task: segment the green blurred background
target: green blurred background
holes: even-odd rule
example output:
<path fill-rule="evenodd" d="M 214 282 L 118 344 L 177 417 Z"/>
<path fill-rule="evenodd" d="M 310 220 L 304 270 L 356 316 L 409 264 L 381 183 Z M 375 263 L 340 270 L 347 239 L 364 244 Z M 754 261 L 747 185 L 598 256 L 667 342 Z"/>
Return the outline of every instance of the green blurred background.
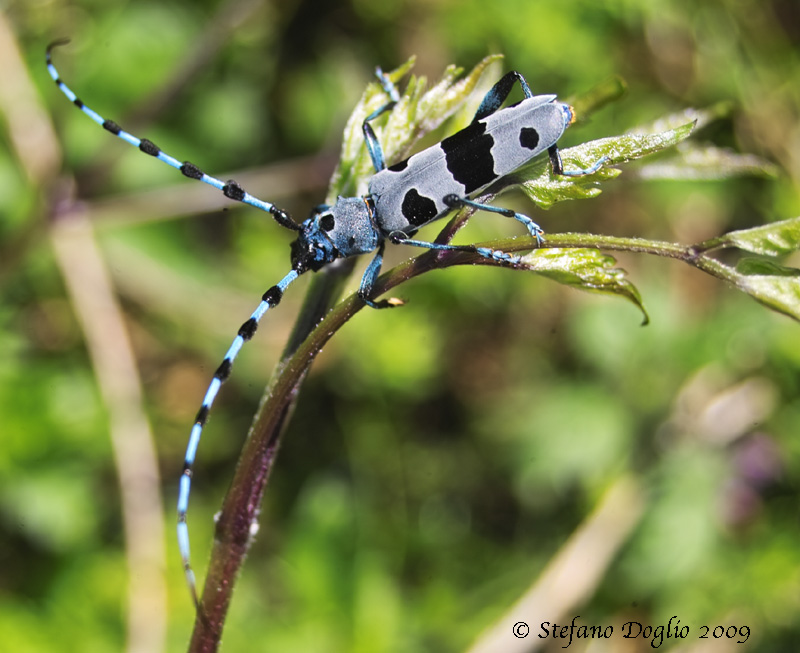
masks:
<path fill-rule="evenodd" d="M 489 53 L 504 53 L 503 68 L 523 71 L 535 91 L 570 96 L 616 74 L 628 81 L 628 95 L 564 136 L 565 145 L 623 131 L 676 110 L 731 101 L 732 114 L 701 132 L 697 139 L 766 158 L 781 169 L 777 178 L 677 183 L 638 181 L 633 164 L 597 198 L 532 213 L 547 232 L 578 230 L 690 242 L 800 214 L 800 6 L 793 0 L 642 1 L 394 0 L 335 2 L 23 0 L 3 3 L 0 183 L 0 649 L 19 653 L 46 651 L 182 650 L 194 621 L 174 538 L 174 502 L 188 431 L 208 381 L 231 339 L 262 293 L 287 271 L 289 234 L 254 210 L 232 204 L 107 135 L 66 101 L 46 74 L 44 48 L 57 37 L 73 39 L 54 56 L 62 76 L 87 104 L 175 155 L 243 185 L 301 218 L 323 197 L 344 122 L 377 64 L 390 69 L 416 53 L 417 72 L 435 79 L 449 62 L 469 67 Z M 626 528 L 610 523 L 569 566 L 541 613 L 529 614 L 528 650 L 559 650 L 564 642 L 538 640 L 538 623 L 581 615 L 580 623 L 618 626 L 631 619 L 656 626 L 675 614 L 693 630 L 682 651 L 796 651 L 800 640 L 800 535 L 798 528 L 800 333 L 796 324 L 677 261 L 619 257 L 642 294 L 652 322 L 643 329 L 636 309 L 617 299 L 590 295 L 501 269 L 457 268 L 420 277 L 394 293 L 410 301 L 402 310 L 361 312 L 328 345 L 306 381 L 265 497 L 260 532 L 243 571 L 225 631 L 225 651 L 464 651 L 496 622 L 507 636 L 494 650 L 510 651 L 512 620 L 503 617 L 615 487 L 611 516 L 630 518 Z M 189 518 L 195 566 L 202 580 L 217 511 L 255 408 L 302 299 L 306 280 L 295 285 L 243 354 L 215 409 L 199 453 Z M 161 480 L 157 486 L 146 461 L 148 427 L 137 417 L 136 379 L 113 365 L 99 375 L 64 260 L 89 261 L 74 244 L 94 240 L 108 272 L 137 363 Z M 163 570 L 167 603 L 129 632 L 129 569 Z M 136 558 L 126 541 L 119 475 L 128 473 L 130 498 L 161 494 L 165 514 L 151 496 Z M 517 233 L 518 227 L 483 214 L 457 237 L 463 243 Z M 576 641 L 572 651 L 651 651 L 649 640 L 615 637 L 590 647 Z M 749 641 L 696 639 L 702 626 L 750 626 Z M 125 350 L 106 315 L 100 305 L 90 319 L 113 353 Z M 157 572 L 133 592 L 145 606 L 160 606 L 164 592 Z M 113 453 L 110 424 L 135 453 Z M 88 275 L 74 277 L 89 299 L 101 297 Z M 503 202 L 534 212 L 523 198 Z M 388 263 L 412 254 L 395 248 Z"/>

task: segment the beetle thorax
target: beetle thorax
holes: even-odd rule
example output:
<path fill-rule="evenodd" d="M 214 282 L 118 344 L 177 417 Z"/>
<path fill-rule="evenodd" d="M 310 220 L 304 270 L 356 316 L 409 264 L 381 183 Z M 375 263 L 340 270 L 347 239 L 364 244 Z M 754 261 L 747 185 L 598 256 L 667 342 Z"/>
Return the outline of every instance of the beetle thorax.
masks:
<path fill-rule="evenodd" d="M 375 251 L 382 237 L 374 220 L 374 204 L 370 197 L 339 197 L 334 205 L 323 207 L 303 223 L 298 239 L 292 244 L 292 262 L 294 269 L 317 270 L 336 259 Z"/>

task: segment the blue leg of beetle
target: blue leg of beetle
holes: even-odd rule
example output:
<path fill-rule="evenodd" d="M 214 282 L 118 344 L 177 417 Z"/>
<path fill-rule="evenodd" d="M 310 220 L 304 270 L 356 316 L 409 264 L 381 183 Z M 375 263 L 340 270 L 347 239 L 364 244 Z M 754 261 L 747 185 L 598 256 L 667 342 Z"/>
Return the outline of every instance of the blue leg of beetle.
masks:
<path fill-rule="evenodd" d="M 548 153 L 554 174 L 563 176 L 576 177 L 588 175 L 597 172 L 608 159 L 606 156 L 601 156 L 593 165 L 586 169 L 568 170 L 564 170 L 563 165 L 557 145 L 555 144 L 548 148 Z"/>
<path fill-rule="evenodd" d="M 391 239 L 394 244 L 402 244 L 440 251 L 465 251 L 478 254 L 485 258 L 507 263 L 512 265 L 521 262 L 520 257 L 508 254 L 502 251 L 468 245 L 459 245 L 443 244 L 414 240 L 397 235 L 392 235 Z M 374 257 L 366 269 L 361 281 L 358 293 L 359 297 L 368 305 L 373 308 L 388 308 L 400 305 L 392 300 L 384 300 L 376 301 L 371 298 L 373 288 L 380 272 L 385 245 L 385 241 L 383 241 Z"/>
<path fill-rule="evenodd" d="M 514 265 L 521 262 L 521 257 L 497 250 L 469 245 L 460 245 L 444 244 L 415 240 L 398 236 L 392 236 L 391 239 L 394 244 L 400 244 L 440 251 L 462 251 L 476 253 L 485 258 Z"/>
<path fill-rule="evenodd" d="M 192 470 L 203 429 L 208 419 L 209 413 L 223 382 L 229 377 L 233 363 L 244 344 L 252 338 L 263 315 L 270 309 L 278 305 L 286 289 L 299 275 L 299 271 L 293 270 L 264 294 L 261 302 L 248 320 L 243 324 L 216 372 L 207 390 L 190 435 L 185 455 L 177 505 L 177 532 L 179 549 L 183 564 L 187 583 L 196 606 L 198 602 L 195 576 L 190 564 L 190 554 L 189 535 L 186 517 L 191 486 Z"/>
<path fill-rule="evenodd" d="M 384 90 L 391 100 L 380 107 L 369 115 L 363 122 L 362 127 L 366 143 L 375 171 L 378 172 L 386 168 L 386 165 L 382 147 L 369 123 L 370 122 L 387 111 L 392 110 L 399 100 L 399 94 L 396 87 L 383 72 L 379 66 L 375 72 Z"/>
<path fill-rule="evenodd" d="M 261 200 L 249 194 L 234 180 L 223 181 L 206 174 L 195 165 L 188 161 L 181 162 L 164 152 L 151 141 L 147 139 L 141 139 L 125 131 L 115 122 L 104 118 L 82 102 L 70 88 L 60 79 L 59 74 L 52 62 L 51 52 L 54 48 L 67 42 L 64 40 L 51 43 L 46 50 L 46 61 L 48 70 L 53 80 L 65 96 L 91 119 L 96 123 L 117 137 L 153 157 L 180 171 L 186 177 L 198 180 L 222 191 L 225 196 L 233 200 L 243 202 L 268 213 L 282 226 L 298 232 L 301 228 L 286 212 L 272 204 Z"/>
<path fill-rule="evenodd" d="M 394 84 L 385 74 L 380 67 L 376 67 L 375 74 L 382 86 L 384 90 L 393 102 L 398 102 L 400 98 L 398 90 Z"/>
<path fill-rule="evenodd" d="M 369 123 L 369 122 L 395 106 L 396 101 L 391 101 L 371 113 L 364 121 L 362 127 L 366 143 L 375 171 L 378 172 L 385 169 L 386 165 L 382 147 Z"/>
<path fill-rule="evenodd" d="M 501 78 L 487 93 L 484 97 L 473 119 L 473 123 L 497 111 L 509 94 L 515 82 L 519 83 L 526 98 L 531 98 L 533 94 L 527 82 L 521 73 L 514 71 L 510 71 Z"/>
<path fill-rule="evenodd" d="M 362 277 L 358 293 L 359 297 L 369 306 L 377 309 L 395 307 L 397 304 L 387 300 L 376 301 L 371 299 L 372 291 L 375 282 L 380 273 L 386 241 L 382 241 L 375 256 L 373 258 L 366 269 Z"/>
<path fill-rule="evenodd" d="M 531 236 L 535 237 L 540 246 L 543 241 L 543 230 L 532 220 L 528 216 L 516 212 L 510 209 L 479 203 L 466 198 L 462 198 L 455 195 L 447 195 L 442 199 L 449 207 L 454 208 L 465 206 L 471 207 L 480 210 L 499 214 L 516 220 L 522 223 L 527 229 Z"/>

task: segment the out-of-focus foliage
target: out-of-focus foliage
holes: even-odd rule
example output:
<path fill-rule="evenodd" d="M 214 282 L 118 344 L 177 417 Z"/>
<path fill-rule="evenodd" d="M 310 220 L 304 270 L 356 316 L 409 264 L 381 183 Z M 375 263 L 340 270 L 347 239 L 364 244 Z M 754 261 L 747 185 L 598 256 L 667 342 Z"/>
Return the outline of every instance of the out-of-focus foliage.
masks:
<path fill-rule="evenodd" d="M 394 311 L 362 311 L 330 343 L 306 382 L 268 487 L 259 535 L 246 564 L 226 628 L 224 651 L 462 651 L 524 592 L 617 478 L 632 474 L 646 489 L 644 516 L 589 600 L 574 611 L 590 624 L 662 623 L 675 613 L 697 633 L 700 625 L 748 625 L 753 633 L 741 650 L 790 650 L 800 639 L 798 484 L 800 477 L 800 337 L 797 324 L 677 261 L 629 256 L 619 257 L 649 311 L 649 326 L 624 302 L 576 291 L 539 277 L 495 269 L 455 268 L 418 278 L 397 292 L 409 302 Z M 56 90 L 43 64 L 46 43 L 67 35 L 73 42 L 55 53 L 61 74 L 87 104 L 179 157 L 226 178 L 268 163 L 262 195 L 301 218 L 322 199 L 340 147 L 343 124 L 378 64 L 390 69 L 416 54 L 415 72 L 436 80 L 451 61 L 468 68 L 495 51 L 506 56 L 481 83 L 484 89 L 505 69 L 520 69 L 537 92 L 554 92 L 567 99 L 619 74 L 628 94 L 565 133 L 564 147 L 615 134 L 687 107 L 732 107 L 696 135 L 723 154 L 750 153 L 775 163 L 775 177 L 660 181 L 632 163 L 600 197 L 539 210 L 521 194 L 504 194 L 501 203 L 530 213 L 546 232 L 581 231 L 695 243 L 736 231 L 720 244 L 772 255 L 782 246 L 746 229 L 800 216 L 800 83 L 798 9 L 790 0 L 615 2 L 514 0 L 447 2 L 274 3 L 23 1 L 8 4 L 4 10 L 64 151 L 63 178 L 74 177 L 96 224 L 97 240 L 113 275 L 140 368 L 167 504 L 168 650 L 183 648 L 193 619 L 172 534 L 174 500 L 188 430 L 208 381 L 232 337 L 264 291 L 287 271 L 290 236 L 263 215 L 233 204 L 223 213 L 218 195 L 139 153 L 94 125 Z M 119 488 L 100 388 L 46 233 L 47 207 L 64 191 L 57 177 L 33 184 L 22 170 L 10 126 L 20 124 L 3 108 L 0 155 L 0 633 L 4 648 L 18 652 L 119 650 L 124 646 L 127 573 Z M 194 560 L 201 578 L 217 510 L 254 410 L 304 293 L 299 281 L 243 353 L 217 405 L 199 453 L 189 518 Z M 466 243 L 519 233 L 519 224 L 478 214 L 454 241 Z M 785 267 L 722 258 L 746 280 L 777 279 Z M 213 28 L 243 6 L 252 13 L 216 47 Z M 411 254 L 389 247 L 389 264 Z M 173 93 L 157 106 L 164 85 Z M 181 71 L 187 58 L 203 64 Z"/>

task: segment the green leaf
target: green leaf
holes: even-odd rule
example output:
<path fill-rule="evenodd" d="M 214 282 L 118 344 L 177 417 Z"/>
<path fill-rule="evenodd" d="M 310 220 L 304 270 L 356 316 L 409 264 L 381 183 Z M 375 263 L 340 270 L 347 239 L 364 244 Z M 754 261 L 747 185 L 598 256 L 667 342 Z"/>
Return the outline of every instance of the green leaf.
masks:
<path fill-rule="evenodd" d="M 641 125 L 629 130 L 629 133 L 644 134 L 655 134 L 678 128 L 692 122 L 695 126 L 695 131 L 703 128 L 713 122 L 727 116 L 731 113 L 733 106 L 730 102 L 721 102 L 703 109 L 689 108 L 662 117 L 652 122 Z"/>
<path fill-rule="evenodd" d="M 606 166 L 622 163 L 649 155 L 674 145 L 687 138 L 694 128 L 694 123 L 688 123 L 676 128 L 654 134 L 630 134 L 595 140 L 561 151 L 565 169 L 588 168 L 603 156 L 607 159 Z M 526 167 L 511 176 L 510 183 L 519 183 L 530 199 L 542 208 L 548 208 L 558 202 L 565 200 L 594 197 L 601 192 L 597 182 L 613 179 L 622 172 L 605 166 L 596 173 L 582 177 L 571 178 L 554 175 L 547 159 Z"/>
<path fill-rule="evenodd" d="M 729 276 L 729 280 L 738 288 L 766 306 L 800 321 L 800 270 L 781 265 L 767 258 L 747 257 L 738 261 L 735 268 Z M 719 247 L 733 247 L 763 256 L 777 256 L 789 254 L 800 248 L 800 217 L 749 229 L 734 231 L 702 244 L 697 249 L 705 251 Z"/>
<path fill-rule="evenodd" d="M 448 66 L 441 80 L 435 85 L 420 99 L 418 107 L 419 111 L 418 128 L 427 133 L 438 127 L 442 122 L 441 116 L 451 116 L 469 98 L 486 69 L 492 64 L 502 59 L 502 55 L 495 54 L 486 57 L 478 63 L 468 75 L 460 80 L 456 80 L 463 70 L 453 65 Z"/>
<path fill-rule="evenodd" d="M 800 270 L 778 264 L 769 259 L 753 257 L 747 257 L 737 262 L 735 269 L 740 274 L 753 276 L 762 275 L 766 275 L 786 277 L 794 277 L 800 275 Z"/>
<path fill-rule="evenodd" d="M 732 247 L 762 255 L 775 256 L 788 254 L 800 248 L 800 217 L 790 219 L 753 228 L 731 232 L 702 244 L 700 248 L 706 250 L 718 247 Z"/>
<path fill-rule="evenodd" d="M 748 294 L 761 304 L 795 319 L 800 321 L 800 270 L 779 266 L 771 262 L 761 260 L 757 266 L 751 262 L 744 265 L 737 266 L 737 272 L 744 268 L 747 273 L 737 275 L 734 282 L 737 287 Z M 753 274 L 756 270 L 772 272 L 768 274 Z"/>
<path fill-rule="evenodd" d="M 620 136 L 591 141 L 562 152 L 562 157 L 574 156 L 581 157 L 585 160 L 604 154 L 609 160 L 609 164 L 623 163 L 646 156 L 665 149 L 677 144 L 689 137 L 694 130 L 695 124 L 690 122 L 677 127 L 656 133 L 631 133 Z"/>
<path fill-rule="evenodd" d="M 642 179 L 699 180 L 715 180 L 743 176 L 775 176 L 777 172 L 776 165 L 760 157 L 748 154 L 744 155 L 710 145 L 700 145 L 686 142 L 679 145 L 674 156 L 647 164 L 634 173 Z M 720 119 L 729 116 L 734 106 L 729 102 L 721 102 L 703 109 L 690 108 L 666 116 L 631 131 L 637 133 L 658 133 L 691 122 L 695 123 L 695 132 Z"/>
<path fill-rule="evenodd" d="M 745 176 L 773 177 L 777 175 L 777 167 L 769 161 L 752 154 L 739 154 L 729 150 L 709 145 L 684 144 L 678 150 L 675 156 L 645 165 L 636 172 L 638 177 L 644 179 L 697 180 L 717 180 Z"/>
<path fill-rule="evenodd" d="M 532 271 L 564 285 L 592 292 L 621 296 L 630 301 L 639 308 L 643 315 L 643 324 L 647 324 L 649 319 L 638 290 L 627 278 L 625 270 L 615 267 L 617 260 L 595 248 L 545 248 L 533 251 L 522 258 L 522 265 Z"/>

